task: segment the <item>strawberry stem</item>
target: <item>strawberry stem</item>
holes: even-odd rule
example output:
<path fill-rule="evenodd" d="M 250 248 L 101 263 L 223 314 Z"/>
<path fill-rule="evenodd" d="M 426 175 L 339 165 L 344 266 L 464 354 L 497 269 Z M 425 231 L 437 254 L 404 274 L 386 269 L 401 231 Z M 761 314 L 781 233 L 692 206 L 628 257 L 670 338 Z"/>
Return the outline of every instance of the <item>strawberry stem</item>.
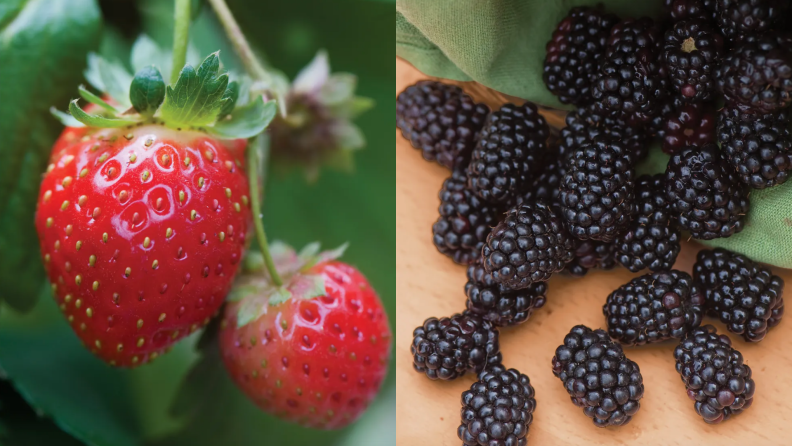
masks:
<path fill-rule="evenodd" d="M 176 0 L 174 14 L 174 35 L 173 62 L 170 83 L 175 84 L 178 80 L 181 69 L 186 63 L 186 55 L 188 44 L 189 35 L 191 0 Z"/>
<path fill-rule="evenodd" d="M 269 247 L 262 220 L 261 205 L 261 199 L 259 191 L 259 181 L 263 181 L 263 176 L 260 172 L 258 164 L 260 154 L 263 162 L 261 171 L 265 171 L 268 157 L 269 148 L 268 137 L 262 133 L 257 136 L 253 141 L 253 147 L 249 147 L 247 151 L 247 161 L 248 177 L 250 185 L 250 198 L 253 216 L 254 226 L 259 246 L 272 281 L 278 287 L 282 286 L 283 282 L 276 268 L 270 252 Z"/>

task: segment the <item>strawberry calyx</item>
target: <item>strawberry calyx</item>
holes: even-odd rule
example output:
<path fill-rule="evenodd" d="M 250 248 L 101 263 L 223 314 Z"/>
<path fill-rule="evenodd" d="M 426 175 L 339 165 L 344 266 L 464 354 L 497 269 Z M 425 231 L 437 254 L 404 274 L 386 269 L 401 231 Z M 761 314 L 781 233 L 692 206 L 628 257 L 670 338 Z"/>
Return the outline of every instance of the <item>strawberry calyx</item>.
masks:
<path fill-rule="evenodd" d="M 243 273 L 238 277 L 234 286 L 226 300 L 230 302 L 241 302 L 237 315 L 237 327 L 241 327 L 257 319 L 268 312 L 268 307 L 277 306 L 291 299 L 312 299 L 326 294 L 324 277 L 319 274 L 312 274 L 311 270 L 315 265 L 340 258 L 349 245 L 345 244 L 332 250 L 321 251 L 319 242 L 310 243 L 298 252 L 288 245 L 279 241 L 274 241 L 269 248 L 273 261 L 283 283 L 280 287 L 275 285 L 269 275 L 265 273 L 265 259 L 259 251 L 251 250 L 246 254 L 243 266 Z"/>
<path fill-rule="evenodd" d="M 132 60 L 137 66 L 146 54 L 154 62 L 163 63 L 164 67 L 162 71 L 154 65 L 141 66 L 133 76 L 122 65 L 108 61 L 95 54 L 89 55 L 89 67 L 85 74 L 92 86 L 106 95 L 106 100 L 81 86 L 78 91 L 82 99 L 95 106 L 91 114 L 78 105 L 79 99 L 71 100 L 68 114 L 53 109 L 53 114 L 66 125 L 71 127 L 116 128 L 147 124 L 156 124 L 175 129 L 187 129 L 201 131 L 222 139 L 250 138 L 262 132 L 274 117 L 277 109 L 274 99 L 265 103 L 261 94 L 246 102 L 248 93 L 239 82 L 229 80 L 229 74 L 221 69 L 219 51 L 209 55 L 196 68 L 187 63 L 181 70 L 175 83 L 168 85 L 164 80 L 163 71 L 167 74 L 170 69 L 165 63 L 166 59 L 150 40 L 140 38 L 133 51 Z"/>

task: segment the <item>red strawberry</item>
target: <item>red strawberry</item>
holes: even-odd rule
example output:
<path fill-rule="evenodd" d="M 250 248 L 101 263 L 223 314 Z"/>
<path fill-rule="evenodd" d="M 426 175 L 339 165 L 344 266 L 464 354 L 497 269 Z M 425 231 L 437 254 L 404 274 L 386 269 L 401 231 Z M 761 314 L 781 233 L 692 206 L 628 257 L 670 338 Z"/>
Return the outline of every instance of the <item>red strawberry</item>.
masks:
<path fill-rule="evenodd" d="M 280 245 L 273 245 L 273 253 L 285 286 L 276 289 L 262 274 L 243 275 L 229 298 L 220 335 L 220 349 L 229 374 L 244 393 L 265 411 L 305 426 L 328 429 L 336 429 L 348 425 L 362 414 L 376 395 L 387 373 L 391 342 L 390 327 L 380 300 L 363 275 L 353 267 L 333 259 L 340 251 L 315 257 L 304 251 L 299 256 Z"/>
<path fill-rule="evenodd" d="M 49 167 L 41 185 L 36 222 L 46 269 L 62 311 L 84 344 L 99 357 L 113 365 L 136 366 L 153 359 L 176 341 L 207 322 L 223 302 L 242 257 L 251 216 L 248 204 L 248 183 L 241 163 L 245 140 L 231 141 L 225 144 L 200 132 L 169 130 L 157 124 L 118 129 L 66 129 L 54 147 Z"/>

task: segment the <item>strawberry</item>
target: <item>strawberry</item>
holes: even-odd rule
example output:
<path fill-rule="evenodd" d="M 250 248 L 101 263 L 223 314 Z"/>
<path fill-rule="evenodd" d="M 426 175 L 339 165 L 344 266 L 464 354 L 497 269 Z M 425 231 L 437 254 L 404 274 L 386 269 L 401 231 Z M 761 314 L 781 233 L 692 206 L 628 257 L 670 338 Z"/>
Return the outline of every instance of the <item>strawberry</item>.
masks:
<path fill-rule="evenodd" d="M 217 75 L 219 60 L 214 53 L 196 71 L 188 65 L 182 71 L 178 82 L 166 90 L 159 72 L 152 67 L 140 71 L 133 80 L 129 95 L 133 110 L 123 111 L 83 89 L 79 93 L 104 115 L 87 114 L 73 101 L 69 109 L 81 128 L 68 127 L 56 143 L 41 185 L 35 222 L 45 266 L 55 298 L 68 322 L 87 348 L 113 366 L 132 367 L 149 362 L 170 348 L 172 344 L 206 323 L 217 312 L 231 286 L 242 258 L 251 221 L 248 182 L 243 163 L 246 141 L 228 132 L 213 131 L 222 109 L 229 113 L 234 103 L 226 74 Z M 185 83 L 201 80 L 199 88 L 184 92 Z M 114 97 L 112 103 L 124 106 L 124 98 Z M 142 88 L 149 96 L 134 96 Z M 200 110 L 193 103 L 204 104 Z"/>
<path fill-rule="evenodd" d="M 381 301 L 364 276 L 353 266 L 334 260 L 344 249 L 315 256 L 317 246 L 311 245 L 298 255 L 292 250 L 280 244 L 273 244 L 273 256 L 285 285 L 276 288 L 260 273 L 241 275 L 225 309 L 220 332 L 220 351 L 229 374 L 241 390 L 263 410 L 284 419 L 314 428 L 335 429 L 348 425 L 361 415 L 376 395 L 387 373 L 391 342 L 390 328 Z"/>

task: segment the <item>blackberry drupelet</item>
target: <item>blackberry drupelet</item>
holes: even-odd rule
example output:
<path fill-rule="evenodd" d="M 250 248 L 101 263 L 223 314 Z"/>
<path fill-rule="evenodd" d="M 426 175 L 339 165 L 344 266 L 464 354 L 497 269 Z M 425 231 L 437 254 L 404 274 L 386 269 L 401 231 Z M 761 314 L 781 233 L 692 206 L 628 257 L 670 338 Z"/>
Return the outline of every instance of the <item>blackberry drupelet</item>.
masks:
<path fill-rule="evenodd" d="M 432 379 L 450 380 L 462 376 L 467 372 L 480 373 L 489 363 L 501 364 L 497 327 L 483 319 L 466 311 L 449 317 L 438 318 L 432 317 L 425 320 L 423 324 L 414 330 L 411 348 L 414 369 Z"/>
<path fill-rule="evenodd" d="M 742 255 L 719 248 L 713 250 L 700 250 L 694 268 L 694 278 L 696 286 L 705 297 L 708 314 L 718 317 L 727 327 L 729 331 L 743 336 L 746 341 L 759 342 L 765 337 L 769 328 L 776 326 L 780 321 L 784 312 L 783 293 L 784 280 L 774 274 L 767 268 Z"/>
<path fill-rule="evenodd" d="M 600 329 L 594 330 L 582 325 L 577 325 L 567 334 L 562 345 L 558 347 L 552 360 L 553 374 L 562 381 L 574 404 L 583 408 L 584 413 L 591 418 L 597 427 L 618 426 L 628 423 L 639 409 L 644 390 L 642 377 L 638 365 L 626 357 L 621 346 L 611 341 L 605 331 Z"/>
<path fill-rule="evenodd" d="M 776 21 L 782 17 L 788 7 L 788 0 L 717 0 L 717 16 L 718 26 L 722 33 L 730 40 L 738 41 L 747 36 L 755 36 L 771 29 Z"/>
<path fill-rule="evenodd" d="M 630 19 L 620 22 L 612 29 L 605 55 L 592 90 L 593 97 L 613 116 L 623 120 L 632 125 L 639 125 L 648 121 L 655 115 L 668 89 L 665 71 L 661 60 L 662 32 L 659 26 L 649 18 L 641 18 L 636 20 Z"/>
<path fill-rule="evenodd" d="M 718 139 L 731 164 L 738 171 L 739 177 L 744 183 L 755 189 L 761 189 L 774 186 L 786 182 L 792 169 L 792 138 L 789 131 L 790 121 L 787 110 L 765 114 L 747 114 L 736 108 L 725 107 L 719 113 L 719 120 L 717 130 Z"/>
<path fill-rule="evenodd" d="M 705 20 L 713 24 L 716 17 L 716 4 L 717 0 L 664 0 L 665 6 L 669 13 L 673 22 L 691 19 L 696 19 Z"/>
<path fill-rule="evenodd" d="M 600 104 L 593 104 L 589 107 L 580 108 L 566 116 L 566 126 L 561 129 L 560 136 L 559 149 L 562 159 L 567 159 L 583 145 L 589 143 L 597 136 L 601 135 L 620 140 L 628 155 L 636 162 L 644 158 L 648 152 L 646 144 L 647 139 L 641 128 L 627 125 L 624 121 L 610 117 Z"/>
<path fill-rule="evenodd" d="M 604 13 L 601 8 L 575 7 L 564 20 L 559 23 L 546 47 L 543 78 L 547 87 L 562 103 L 582 106 L 591 102 L 591 84 L 594 80 L 600 64 L 611 29 L 619 19 L 614 15 Z"/>
<path fill-rule="evenodd" d="M 478 141 L 473 151 L 468 169 L 469 186 L 480 198 L 492 203 L 505 203 L 522 189 L 528 182 L 531 175 L 538 171 L 544 163 L 544 158 L 547 154 L 547 141 L 549 133 L 549 128 L 545 120 L 538 112 L 537 108 L 534 104 L 527 102 L 521 106 L 510 104 L 503 105 L 499 110 L 490 114 L 480 133 Z"/>
<path fill-rule="evenodd" d="M 561 271 L 572 258 L 573 241 L 564 228 L 561 220 L 548 205 L 538 202 L 531 204 L 524 204 L 508 211 L 504 220 L 492 229 L 482 250 L 483 265 L 486 272 L 491 273 L 494 281 L 514 290 L 526 288 L 536 282 L 544 282 L 554 273 Z"/>
<path fill-rule="evenodd" d="M 637 209 L 637 213 L 628 230 L 617 239 L 615 256 L 619 263 L 632 272 L 637 272 L 646 268 L 652 271 L 668 270 L 673 266 L 680 250 L 680 234 L 677 228 L 672 223 L 665 191 L 664 174 L 658 174 L 653 176 L 643 175 L 636 180 L 635 192 Z"/>
<path fill-rule="evenodd" d="M 605 242 L 611 242 L 628 228 L 634 212 L 634 186 L 633 182 L 634 170 L 629 156 L 625 156 L 626 150 L 622 142 L 606 137 L 598 136 L 572 154 L 569 160 L 568 170 L 562 181 L 560 188 L 560 200 L 566 227 L 572 236 L 580 240 L 597 240 Z"/>
<path fill-rule="evenodd" d="M 491 274 L 486 272 L 482 266 L 476 264 L 468 267 L 467 273 L 468 281 L 465 287 L 465 293 L 467 297 L 466 306 L 471 313 L 478 315 L 498 326 L 508 326 L 515 325 L 525 322 L 532 314 L 534 310 L 545 305 L 548 286 L 547 282 L 538 282 L 520 290 L 512 290 L 494 281 Z"/>
<path fill-rule="evenodd" d="M 716 141 L 716 117 L 714 111 L 702 104 L 684 104 L 665 116 L 664 127 L 662 134 L 662 150 L 670 155 L 676 153 L 687 147 L 699 147 Z"/>
<path fill-rule="evenodd" d="M 699 148 L 689 148 L 678 154 L 673 155 L 669 161 L 665 172 L 666 195 L 671 207 L 672 214 L 681 228 L 689 231 L 694 238 L 706 240 L 730 236 L 742 230 L 744 217 L 750 206 L 748 189 L 739 180 L 736 173 L 715 144 L 709 144 Z"/>
<path fill-rule="evenodd" d="M 566 165 L 557 157 L 548 163 L 542 170 L 533 177 L 531 184 L 523 193 L 517 194 L 512 202 L 510 202 L 510 207 L 514 207 L 539 201 L 546 203 L 552 206 L 557 206 L 559 195 L 559 186 L 562 178 L 566 171 Z"/>
<path fill-rule="evenodd" d="M 615 243 L 608 243 L 590 240 L 582 241 L 576 240 L 573 260 L 566 265 L 564 272 L 576 277 L 583 277 L 591 269 L 611 270 L 616 266 L 616 247 Z"/>
<path fill-rule="evenodd" d="M 536 408 L 535 392 L 528 376 L 515 369 L 507 369 L 501 365 L 494 365 L 480 373 L 478 379 L 462 396 L 461 423 L 457 432 L 464 446 L 526 446 L 529 428 L 533 420 L 532 414 Z"/>
<path fill-rule="evenodd" d="M 665 129 L 667 121 L 676 115 L 676 110 L 680 109 L 686 102 L 677 94 L 673 94 L 669 97 L 666 97 L 661 104 L 658 111 L 646 125 L 646 130 L 649 136 L 662 140 L 665 136 Z"/>
<path fill-rule="evenodd" d="M 704 308 L 704 297 L 696 292 L 691 293 L 691 289 L 695 290 L 691 276 L 684 272 L 676 270 L 648 274 L 635 278 L 609 295 L 603 309 L 607 323 L 609 337 L 625 345 L 639 345 L 658 342 L 673 338 L 681 339 L 691 330 L 701 324 Z"/>
<path fill-rule="evenodd" d="M 792 104 L 792 37 L 770 32 L 743 42 L 726 54 L 716 74 L 719 88 L 728 102 L 738 105 L 755 113 L 767 113 L 777 111 Z"/>
<path fill-rule="evenodd" d="M 674 351 L 674 357 L 676 361 L 676 369 L 685 384 L 688 397 L 695 401 L 694 406 L 696 412 L 709 424 L 717 424 L 724 421 L 748 408 L 752 404 L 755 388 L 751 368 L 744 364 L 742 354 L 733 348 L 730 339 L 725 335 L 718 335 L 715 328 L 709 324 L 692 330 L 679 344 Z"/>
<path fill-rule="evenodd" d="M 723 37 L 704 20 L 686 20 L 677 22 L 665 34 L 663 57 L 668 70 L 669 79 L 674 88 L 684 100 L 692 102 L 701 102 L 709 100 L 717 91 L 716 81 L 714 76 L 723 46 Z"/>
<path fill-rule="evenodd" d="M 436 162 L 451 169 L 466 165 L 476 141 L 475 136 L 484 124 L 489 108 L 485 105 L 476 103 L 457 86 L 427 80 L 419 82 L 407 88 L 397 96 L 396 123 L 402 134 L 416 149 L 420 149 L 425 160 Z"/>
<path fill-rule="evenodd" d="M 432 228 L 433 234 L 433 241 L 438 251 L 452 258 L 456 263 L 469 264 L 477 260 L 480 255 L 481 249 L 492 227 L 497 224 L 500 215 L 502 211 L 500 207 L 486 203 L 468 189 L 466 173 L 461 169 L 455 169 L 450 177 L 446 179 L 439 194 L 440 199 L 439 216 Z"/>

